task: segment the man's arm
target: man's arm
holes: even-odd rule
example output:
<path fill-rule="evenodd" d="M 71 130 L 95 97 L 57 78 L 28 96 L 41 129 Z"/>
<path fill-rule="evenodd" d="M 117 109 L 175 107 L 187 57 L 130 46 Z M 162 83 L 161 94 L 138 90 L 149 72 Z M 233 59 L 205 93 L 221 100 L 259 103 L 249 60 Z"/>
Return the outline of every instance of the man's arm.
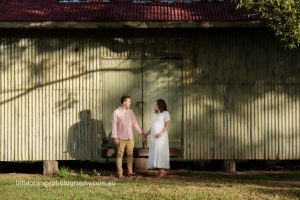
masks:
<path fill-rule="evenodd" d="M 139 134 L 143 134 L 143 132 L 139 125 L 138 124 L 138 123 L 135 116 L 134 112 L 132 112 L 133 114 L 133 129 L 135 129 Z"/>

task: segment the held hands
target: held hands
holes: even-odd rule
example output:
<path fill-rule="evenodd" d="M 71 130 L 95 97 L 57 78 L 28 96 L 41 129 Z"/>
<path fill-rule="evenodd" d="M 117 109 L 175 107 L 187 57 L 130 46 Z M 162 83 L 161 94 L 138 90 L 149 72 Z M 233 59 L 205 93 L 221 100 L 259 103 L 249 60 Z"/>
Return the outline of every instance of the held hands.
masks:
<path fill-rule="evenodd" d="M 146 133 L 142 132 L 141 134 L 140 132 L 140 136 L 144 139 L 146 139 L 148 135 Z"/>

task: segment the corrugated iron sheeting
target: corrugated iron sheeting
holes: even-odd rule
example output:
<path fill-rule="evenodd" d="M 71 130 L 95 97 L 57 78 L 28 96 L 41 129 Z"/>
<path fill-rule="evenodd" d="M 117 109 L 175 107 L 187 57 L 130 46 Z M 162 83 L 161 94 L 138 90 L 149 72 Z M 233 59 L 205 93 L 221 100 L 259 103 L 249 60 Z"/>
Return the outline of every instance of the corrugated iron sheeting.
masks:
<path fill-rule="evenodd" d="M 102 114 L 102 98 L 101 94 L 102 88 L 101 66 L 99 61 L 100 47 L 90 41 L 84 40 L 79 41 L 55 38 L 28 38 L 10 38 L 1 40 L 0 46 L 1 50 L 0 99 L 0 109 L 1 115 L 0 119 L 1 145 L 0 159 L 4 161 L 19 160 L 54 160 L 81 159 L 95 159 L 102 155 L 98 144 L 101 144 Z"/>
<path fill-rule="evenodd" d="M 142 93 L 161 86 L 169 92 L 166 96 L 174 93 L 180 97 L 180 85 L 173 82 L 180 79 L 178 66 L 183 66 L 183 78 L 182 101 L 183 113 L 175 118 L 179 121 L 182 117 L 182 127 L 184 154 L 185 159 L 300 159 L 299 114 L 300 102 L 299 51 L 284 51 L 274 39 L 262 31 L 219 31 L 213 30 L 189 34 L 185 37 L 132 37 L 111 37 L 107 35 L 92 36 L 88 39 L 71 34 L 51 35 L 51 33 L 7 36 L 1 38 L 0 45 L 0 141 L 0 160 L 45 160 L 92 159 L 100 157 L 99 146 L 91 142 L 101 140 L 101 136 L 95 133 L 104 132 L 109 133 L 109 123 L 112 110 L 104 108 L 108 101 L 112 109 L 117 105 L 122 91 L 113 88 L 124 86 L 135 96 L 139 96 L 139 92 L 134 93 L 133 85 L 138 85 Z M 144 72 L 132 77 L 133 73 L 113 75 L 115 79 L 109 79 L 118 62 L 125 68 L 135 67 Z M 159 71 L 169 77 L 158 76 L 157 72 L 148 74 L 144 67 L 154 70 L 167 69 L 166 64 L 171 68 L 167 72 Z M 84 141 L 82 149 L 74 152 L 74 148 L 79 140 Z M 143 83 L 152 82 L 157 79 L 163 82 L 152 87 Z M 146 100 L 147 109 L 151 111 L 154 98 Z M 105 99 L 111 86 L 114 93 L 110 99 Z M 178 148 L 180 139 L 171 138 Z M 183 61 L 172 60 L 171 56 L 183 58 Z M 89 134 L 90 138 L 86 140 L 86 136 L 81 133 Z M 128 79 L 125 84 L 119 80 Z M 176 98 L 172 97 L 170 100 L 175 102 Z M 99 125 L 93 127 L 94 122 Z M 174 112 L 173 107 L 169 112 Z M 143 98 L 148 95 L 142 94 Z M 142 86 L 137 83 L 142 82 Z"/>
<path fill-rule="evenodd" d="M 268 159 L 272 160 L 277 159 L 300 159 L 299 151 L 300 139 L 299 110 L 300 102 L 299 97 L 300 88 L 298 84 L 286 85 L 284 84 L 244 85 L 204 84 L 195 86 L 197 89 L 191 87 L 185 102 L 186 123 L 185 140 L 185 157 L 195 159 Z"/>

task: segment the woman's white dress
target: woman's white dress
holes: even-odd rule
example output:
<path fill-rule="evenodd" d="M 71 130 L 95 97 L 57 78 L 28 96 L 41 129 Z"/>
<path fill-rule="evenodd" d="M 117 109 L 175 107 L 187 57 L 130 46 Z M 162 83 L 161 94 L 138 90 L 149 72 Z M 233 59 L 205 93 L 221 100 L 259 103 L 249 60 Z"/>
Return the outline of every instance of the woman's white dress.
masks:
<path fill-rule="evenodd" d="M 153 118 L 152 119 L 151 131 L 150 140 L 150 145 L 148 163 L 148 167 L 149 169 L 158 168 L 170 169 L 169 154 L 169 143 L 168 134 L 167 132 L 163 133 L 161 137 L 159 138 L 155 138 L 155 135 L 159 133 L 163 130 L 164 127 L 166 122 L 170 120 L 170 115 L 168 111 L 164 111 L 164 112 L 154 114 Z"/>

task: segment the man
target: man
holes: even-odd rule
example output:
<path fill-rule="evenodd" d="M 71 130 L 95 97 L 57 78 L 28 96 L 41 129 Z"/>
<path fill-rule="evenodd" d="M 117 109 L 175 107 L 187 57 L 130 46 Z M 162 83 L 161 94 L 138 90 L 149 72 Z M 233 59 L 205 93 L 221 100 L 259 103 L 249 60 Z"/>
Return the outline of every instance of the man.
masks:
<path fill-rule="evenodd" d="M 127 159 L 127 163 L 128 177 L 133 175 L 132 169 L 133 163 L 133 152 L 134 144 L 133 133 L 133 129 L 135 129 L 141 137 L 145 138 L 145 136 L 138 124 L 133 111 L 130 109 L 131 103 L 131 97 L 127 95 L 121 97 L 121 104 L 112 114 L 112 137 L 114 141 L 118 148 L 117 157 L 117 169 L 118 177 L 121 178 L 123 177 L 122 160 L 124 152 L 124 149 L 126 149 Z"/>

